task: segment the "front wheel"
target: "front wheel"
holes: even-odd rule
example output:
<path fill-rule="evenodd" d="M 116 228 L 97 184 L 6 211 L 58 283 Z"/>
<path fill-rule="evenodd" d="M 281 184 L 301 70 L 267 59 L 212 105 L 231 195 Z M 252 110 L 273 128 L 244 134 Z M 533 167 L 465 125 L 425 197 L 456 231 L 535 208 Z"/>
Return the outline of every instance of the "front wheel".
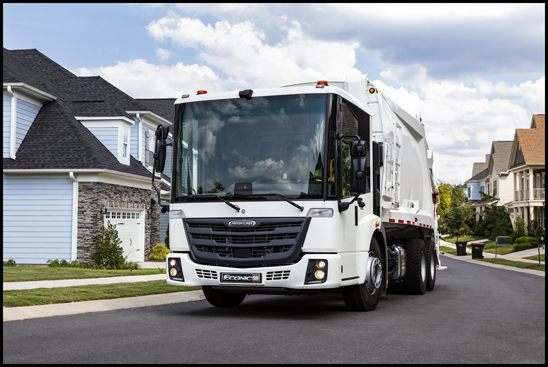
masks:
<path fill-rule="evenodd" d="M 368 260 L 366 268 L 366 279 L 363 284 L 355 285 L 342 288 L 342 292 L 345 303 L 348 309 L 354 311 L 371 311 L 376 309 L 380 299 L 382 280 L 382 257 L 379 246 L 375 238 L 372 238 Z"/>
<path fill-rule="evenodd" d="M 236 307 L 242 302 L 246 295 L 244 294 L 238 294 L 226 292 L 222 290 L 213 289 L 211 286 L 203 286 L 202 289 L 206 299 L 212 305 L 218 307 Z"/>

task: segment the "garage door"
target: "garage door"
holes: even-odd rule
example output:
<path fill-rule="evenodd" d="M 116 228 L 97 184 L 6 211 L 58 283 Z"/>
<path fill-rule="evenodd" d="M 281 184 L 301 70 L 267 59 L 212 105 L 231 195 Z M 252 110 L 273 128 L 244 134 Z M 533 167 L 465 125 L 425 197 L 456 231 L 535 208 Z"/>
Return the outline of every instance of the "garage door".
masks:
<path fill-rule="evenodd" d="M 119 237 L 122 241 L 121 246 L 124 252 L 124 257 L 127 256 L 127 261 L 142 262 L 144 261 L 144 211 L 121 209 L 107 209 L 107 213 L 105 216 L 105 227 L 108 221 L 112 224 L 116 225 Z"/>

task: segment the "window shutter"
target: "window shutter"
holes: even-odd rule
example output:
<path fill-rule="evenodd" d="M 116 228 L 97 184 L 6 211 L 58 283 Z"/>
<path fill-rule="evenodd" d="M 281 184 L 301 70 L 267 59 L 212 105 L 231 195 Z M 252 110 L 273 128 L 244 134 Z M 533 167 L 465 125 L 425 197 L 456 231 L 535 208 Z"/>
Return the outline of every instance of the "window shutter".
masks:
<path fill-rule="evenodd" d="M 146 130 L 145 131 L 145 166 L 149 166 L 149 133 L 148 129 Z"/>

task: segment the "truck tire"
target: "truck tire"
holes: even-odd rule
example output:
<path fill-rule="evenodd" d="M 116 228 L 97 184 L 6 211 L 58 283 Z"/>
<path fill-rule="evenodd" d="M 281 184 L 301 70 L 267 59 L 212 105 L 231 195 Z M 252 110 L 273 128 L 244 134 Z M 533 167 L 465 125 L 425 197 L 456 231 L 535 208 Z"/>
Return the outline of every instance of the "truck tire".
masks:
<path fill-rule="evenodd" d="M 366 266 L 366 273 L 369 273 L 369 278 L 366 274 L 366 281 L 362 284 L 345 287 L 342 288 L 343 299 L 348 309 L 352 311 L 373 311 L 379 303 L 382 283 L 382 255 L 378 244 L 374 236 L 371 241 L 368 263 Z M 370 281 L 368 283 L 368 277 Z"/>
<path fill-rule="evenodd" d="M 435 242 L 426 239 L 425 244 L 427 248 L 427 263 L 426 261 L 427 269 L 427 278 L 426 291 L 433 291 L 435 286 L 437 266 L 436 263 Z"/>
<path fill-rule="evenodd" d="M 202 289 L 206 299 L 212 305 L 218 307 L 236 307 L 242 302 L 246 295 L 242 294 L 229 293 L 222 290 L 213 289 L 211 286 L 203 286 Z"/>
<path fill-rule="evenodd" d="M 408 239 L 405 246 L 406 256 L 406 274 L 404 280 L 404 287 L 409 294 L 423 294 L 426 292 L 427 274 L 427 258 L 424 240 L 419 238 Z"/>

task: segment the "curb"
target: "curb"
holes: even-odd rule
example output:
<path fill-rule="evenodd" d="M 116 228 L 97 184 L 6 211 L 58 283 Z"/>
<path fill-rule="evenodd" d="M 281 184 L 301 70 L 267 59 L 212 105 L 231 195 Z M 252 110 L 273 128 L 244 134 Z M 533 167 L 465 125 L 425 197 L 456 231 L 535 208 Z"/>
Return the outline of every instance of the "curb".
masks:
<path fill-rule="evenodd" d="M 543 277 L 545 277 L 545 272 L 540 271 L 538 270 L 522 269 L 515 267 L 496 264 L 488 263 L 490 262 L 477 261 L 473 259 L 469 258 L 465 258 L 445 253 L 443 254 L 440 253 L 441 256 L 446 256 L 457 260 L 464 261 L 475 264 L 497 268 L 507 270 L 519 272 L 526 273 Z"/>
<path fill-rule="evenodd" d="M 101 300 L 56 304 L 3 308 L 3 321 L 10 321 L 39 318 L 55 316 L 59 316 L 124 309 L 168 304 L 201 300 L 205 298 L 201 290 L 188 291 L 163 294 L 105 300 Z"/>

